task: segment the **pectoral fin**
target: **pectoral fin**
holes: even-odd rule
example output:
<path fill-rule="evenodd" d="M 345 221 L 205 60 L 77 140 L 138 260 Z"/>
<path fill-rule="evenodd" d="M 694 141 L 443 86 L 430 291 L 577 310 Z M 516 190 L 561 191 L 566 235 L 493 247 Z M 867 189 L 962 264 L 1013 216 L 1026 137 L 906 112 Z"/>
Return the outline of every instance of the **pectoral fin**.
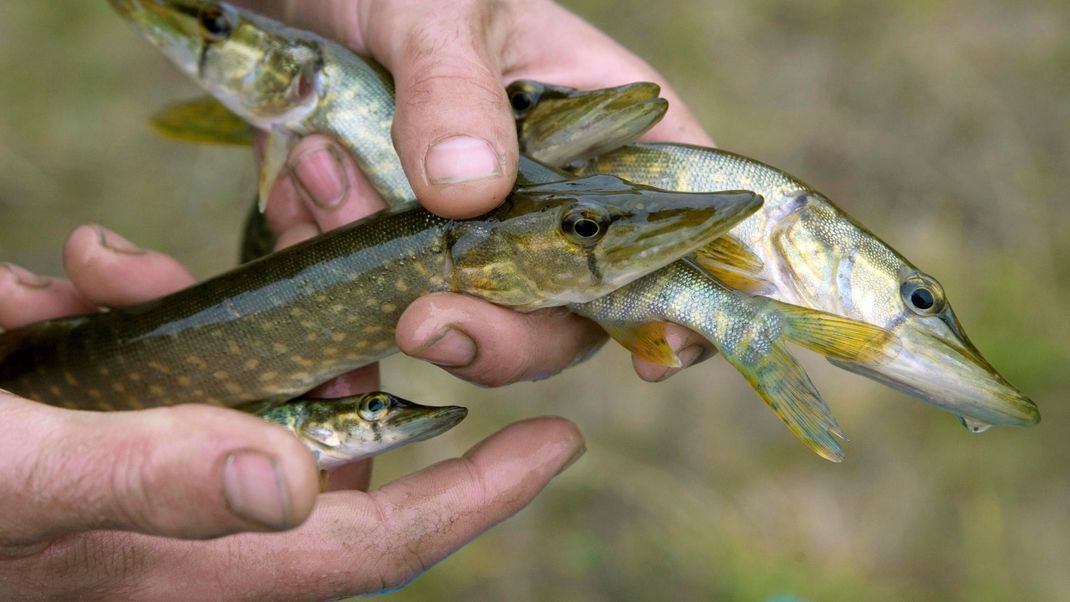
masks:
<path fill-rule="evenodd" d="M 817 454 L 833 462 L 841 462 L 844 458 L 844 452 L 837 438 L 847 440 L 828 407 L 805 372 L 781 341 L 774 341 L 770 351 L 762 355 L 756 365 L 737 363 L 731 357 L 725 356 L 743 375 L 761 397 L 787 426 L 792 433 Z"/>
<path fill-rule="evenodd" d="M 753 253 L 733 236 L 727 235 L 718 238 L 696 252 L 692 260 L 697 266 L 730 287 L 749 294 L 761 294 L 770 290 L 773 286 L 760 276 L 764 266 L 762 259 Z"/>
<path fill-rule="evenodd" d="M 150 124 L 156 132 L 165 137 L 188 142 L 228 145 L 252 145 L 256 130 L 253 126 L 236 115 L 213 97 L 201 97 L 171 104 L 156 113 L 150 120 Z"/>
<path fill-rule="evenodd" d="M 318 473 L 319 493 L 325 493 L 327 490 L 329 479 L 329 472 L 325 470 L 320 470 Z"/>
<path fill-rule="evenodd" d="M 832 359 L 865 363 L 873 360 L 885 353 L 895 340 L 894 336 L 885 329 L 862 322 L 823 312 L 770 300 L 784 319 L 787 326 L 787 336 L 790 340 Z"/>
<path fill-rule="evenodd" d="M 617 326 L 608 326 L 604 324 L 602 326 L 611 337 L 635 355 L 649 362 L 668 367 L 678 368 L 683 365 L 676 354 L 668 344 L 665 335 L 665 324 L 660 322 L 651 322 L 638 325 L 628 324 Z"/>

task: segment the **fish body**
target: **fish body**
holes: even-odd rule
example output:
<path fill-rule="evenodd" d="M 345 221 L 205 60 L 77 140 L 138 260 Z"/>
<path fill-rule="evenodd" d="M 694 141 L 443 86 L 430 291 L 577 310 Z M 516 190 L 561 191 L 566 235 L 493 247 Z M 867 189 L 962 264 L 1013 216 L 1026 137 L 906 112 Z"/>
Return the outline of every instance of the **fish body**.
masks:
<path fill-rule="evenodd" d="M 612 151 L 569 170 L 578 175 L 608 173 L 653 186 L 685 191 L 748 188 L 766 199 L 762 209 L 696 255 L 695 262 L 706 271 L 737 290 L 833 314 L 889 330 L 893 336 L 876 352 L 855 360 L 829 358 L 834 364 L 882 382 L 959 416 L 971 430 L 980 431 L 991 425 L 1031 425 L 1041 418 L 1035 404 L 1005 380 L 981 355 L 962 328 L 940 284 L 807 184 L 772 166 L 723 150 L 676 144 L 635 144 Z"/>
<path fill-rule="evenodd" d="M 597 322 L 616 339 L 643 357 L 671 365 L 676 357 L 661 355 L 665 350 L 662 321 L 684 325 L 700 334 L 715 346 L 722 356 L 745 377 L 748 382 L 797 437 L 818 454 L 832 461 L 842 461 L 844 454 L 840 441 L 846 437 L 805 371 L 790 352 L 787 343 L 794 342 L 828 356 L 854 360 L 867 357 L 886 343 L 889 335 L 882 329 L 829 314 L 781 303 L 766 297 L 746 294 L 728 287 L 687 260 L 681 260 L 629 284 L 626 295 L 615 292 L 586 303 L 570 305 L 572 310 Z"/>
<path fill-rule="evenodd" d="M 109 410 L 195 402 L 232 406 L 254 401 L 282 402 L 336 376 L 394 353 L 394 328 L 404 308 L 421 295 L 444 291 L 465 293 L 524 311 L 591 300 L 695 250 L 756 210 L 762 201 L 751 193 L 713 194 L 668 193 L 630 185 L 609 175 L 553 183 L 518 187 L 502 206 L 482 218 L 460 221 L 443 219 L 412 205 L 378 214 L 289 248 L 148 304 L 91 315 L 53 320 L 0 334 L 0 387 L 42 402 Z"/>
<path fill-rule="evenodd" d="M 336 399 L 308 399 L 296 400 L 259 412 L 259 416 L 291 431 L 309 449 L 321 470 L 331 470 L 346 464 L 372 457 L 402 446 L 434 437 L 450 429 L 464 419 L 468 410 L 459 406 L 434 407 L 421 405 L 385 392 L 373 392 Z"/>

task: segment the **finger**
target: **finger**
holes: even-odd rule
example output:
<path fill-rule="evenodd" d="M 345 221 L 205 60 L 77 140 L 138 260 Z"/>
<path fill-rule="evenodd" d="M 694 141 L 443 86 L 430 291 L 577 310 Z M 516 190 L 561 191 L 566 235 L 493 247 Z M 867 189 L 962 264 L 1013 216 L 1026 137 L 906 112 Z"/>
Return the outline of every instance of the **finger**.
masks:
<path fill-rule="evenodd" d="M 304 205 L 310 215 L 322 231 L 328 231 L 387 208 L 386 204 L 346 151 L 330 138 L 320 135 L 312 135 L 301 140 L 290 153 L 286 174 L 293 186 L 282 186 L 283 192 L 293 191 Z"/>
<path fill-rule="evenodd" d="M 673 350 L 682 365 L 676 369 L 649 362 L 633 355 L 633 367 L 638 376 L 647 382 L 658 382 L 666 379 L 684 369 L 704 361 L 717 353 L 717 349 L 708 341 L 700 335 L 684 327 L 670 323 L 665 323 L 665 340 Z"/>
<path fill-rule="evenodd" d="M 100 413 L 63 410 L 0 394 L 0 423 L 21 425 L 0 439 L 0 507 L 0 540 L 10 545 L 29 545 L 77 530 L 116 529 L 181 538 L 206 538 L 244 530 L 264 531 L 291 528 L 308 517 L 317 494 L 316 470 L 311 455 L 290 433 L 255 416 L 196 404 L 134 412 Z"/>
<path fill-rule="evenodd" d="M 373 468 L 373 458 L 345 465 L 329 472 L 326 491 L 342 491 L 346 490 L 367 491 L 370 486 Z"/>
<path fill-rule="evenodd" d="M 74 230 L 64 245 L 64 263 L 66 271 L 80 294 L 97 306 L 121 307 L 140 303 L 178 291 L 195 283 L 196 279 L 183 265 L 167 255 L 142 249 L 113 232 L 99 225 L 84 225 Z"/>
<path fill-rule="evenodd" d="M 513 117 L 501 81 L 500 50 L 507 32 L 508 4 L 465 0 L 443 3 L 431 0 L 400 0 L 396 2 L 368 3 L 361 16 L 365 46 L 394 75 L 396 90 L 396 111 L 392 135 L 406 174 L 420 202 L 431 212 L 451 218 L 466 218 L 482 214 L 496 207 L 510 191 L 516 176 L 518 149 Z"/>
<path fill-rule="evenodd" d="M 605 334 L 593 323 L 561 309 L 554 309 L 524 314 L 470 297 L 444 293 L 422 297 L 408 307 L 399 320 L 396 337 L 399 348 L 408 355 L 429 361 L 464 379 L 490 386 L 498 386 L 519 381 L 546 378 L 591 355 L 605 341 Z"/>
<path fill-rule="evenodd" d="M 398 588 L 484 531 L 522 509 L 554 477 L 576 460 L 584 451 L 583 437 L 572 423 L 560 418 L 539 418 L 513 424 L 484 440 L 461 458 L 448 460 L 393 482 L 371 493 L 339 492 L 322 495 L 311 518 L 299 528 L 287 534 L 249 536 L 240 535 L 212 542 L 160 542 L 154 566 L 160 572 L 144 577 L 140 583 L 151 583 L 154 591 L 181 591 L 190 599 L 229 597 L 296 599 L 328 599 Z M 57 565 L 62 559 L 74 567 L 82 546 L 69 546 L 54 552 Z M 220 592 L 218 580 L 195 578 L 200 575 L 227 574 L 227 590 Z M 293 575 L 317 575 L 317 579 L 293 579 Z"/>
<path fill-rule="evenodd" d="M 7 263 L 0 263 L 0 328 L 12 329 L 36 322 L 68 315 L 86 314 L 94 312 L 98 309 L 78 293 L 74 286 L 68 281 L 39 276 L 23 268 Z"/>

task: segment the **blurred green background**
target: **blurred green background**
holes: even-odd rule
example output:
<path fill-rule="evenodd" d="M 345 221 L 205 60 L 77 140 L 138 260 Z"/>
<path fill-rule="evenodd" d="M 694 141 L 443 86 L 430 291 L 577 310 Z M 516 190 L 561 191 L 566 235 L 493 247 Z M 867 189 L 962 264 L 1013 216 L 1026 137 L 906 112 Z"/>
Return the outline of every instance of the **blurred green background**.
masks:
<path fill-rule="evenodd" d="M 1045 420 L 1037 427 L 970 435 L 952 417 L 807 355 L 803 359 L 851 438 L 845 464 L 823 462 L 797 442 L 727 364 L 716 358 L 658 385 L 639 382 L 624 352 L 609 346 L 596 359 L 547 381 L 486 391 L 403 357 L 384 362 L 384 383 L 406 397 L 431 403 L 460 402 L 472 408 L 471 418 L 446 436 L 387 456 L 378 463 L 377 483 L 460 452 L 509 421 L 538 414 L 567 415 L 586 433 L 589 452 L 519 515 L 485 534 L 390 599 L 610 600 L 643 599 L 831 600 L 1070 599 L 1070 432 L 1066 399 L 1070 335 L 1063 302 L 1070 287 L 1070 6 L 1063 0 L 748 1 L 670 0 L 573 0 L 566 4 L 647 59 L 679 90 L 720 145 L 777 165 L 810 182 L 926 270 L 940 278 L 976 344 L 1003 373 L 1038 402 Z M 156 138 L 144 124 L 148 115 L 168 101 L 197 91 L 101 2 L 7 2 L 0 10 L 0 258 L 55 275 L 61 271 L 60 248 L 66 233 L 84 221 L 104 223 L 143 245 L 175 254 L 205 277 L 233 265 L 240 220 L 255 187 L 249 151 L 185 146 Z"/>

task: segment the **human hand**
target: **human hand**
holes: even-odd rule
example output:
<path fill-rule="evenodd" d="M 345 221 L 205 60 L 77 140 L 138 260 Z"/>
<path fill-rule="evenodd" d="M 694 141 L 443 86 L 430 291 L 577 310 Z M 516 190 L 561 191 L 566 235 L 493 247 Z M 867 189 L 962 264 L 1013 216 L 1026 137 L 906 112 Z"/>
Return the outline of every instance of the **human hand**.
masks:
<path fill-rule="evenodd" d="M 100 413 L 57 409 L 0 392 L 0 424 L 6 426 L 0 449 L 0 599 L 105 597 L 158 599 L 178 594 L 187 599 L 261 598 L 320 599 L 371 592 L 400 585 L 528 503 L 545 484 L 583 452 L 582 438 L 571 423 L 552 417 L 513 424 L 480 443 L 461 458 L 447 460 L 369 492 L 350 489 L 367 487 L 367 464 L 331 481 L 334 491 L 317 497 L 316 471 L 310 455 L 290 433 L 257 417 L 226 409 L 195 405 L 132 412 Z M 64 260 L 71 280 L 45 279 L 14 266 L 0 265 L 0 327 L 13 328 L 38 320 L 141 302 L 193 284 L 189 271 L 169 257 L 137 248 L 109 230 L 82 226 L 67 241 Z M 353 386 L 369 386 L 376 375 L 364 373 Z"/>
<path fill-rule="evenodd" d="M 547 0 L 463 1 L 445 3 L 432 0 L 332 0 L 312 4 L 286 0 L 242 0 L 238 4 L 335 39 L 383 64 L 395 77 L 397 110 L 392 135 L 407 176 L 423 206 L 445 217 L 467 218 L 487 212 L 504 200 L 515 180 L 518 153 L 515 126 L 504 86 L 515 79 L 533 79 L 581 88 L 596 88 L 642 80 L 659 82 L 671 106 L 664 119 L 647 134 L 646 139 L 713 145 L 689 110 L 650 66 L 571 13 Z M 403 352 L 435 363 L 463 378 L 491 386 L 550 376 L 586 356 L 603 342 L 605 335 L 595 324 L 559 309 L 522 314 L 470 297 L 438 293 L 415 301 L 404 313 L 397 327 L 397 343 Z M 266 216 L 283 244 L 340 226 L 385 205 L 345 151 L 326 138 L 313 135 L 299 143 L 290 155 L 289 168 L 273 189 Z M 672 323 L 666 327 L 666 338 L 686 367 L 715 351 L 703 337 Z M 676 371 L 633 357 L 636 372 L 646 380 L 662 380 Z"/>

